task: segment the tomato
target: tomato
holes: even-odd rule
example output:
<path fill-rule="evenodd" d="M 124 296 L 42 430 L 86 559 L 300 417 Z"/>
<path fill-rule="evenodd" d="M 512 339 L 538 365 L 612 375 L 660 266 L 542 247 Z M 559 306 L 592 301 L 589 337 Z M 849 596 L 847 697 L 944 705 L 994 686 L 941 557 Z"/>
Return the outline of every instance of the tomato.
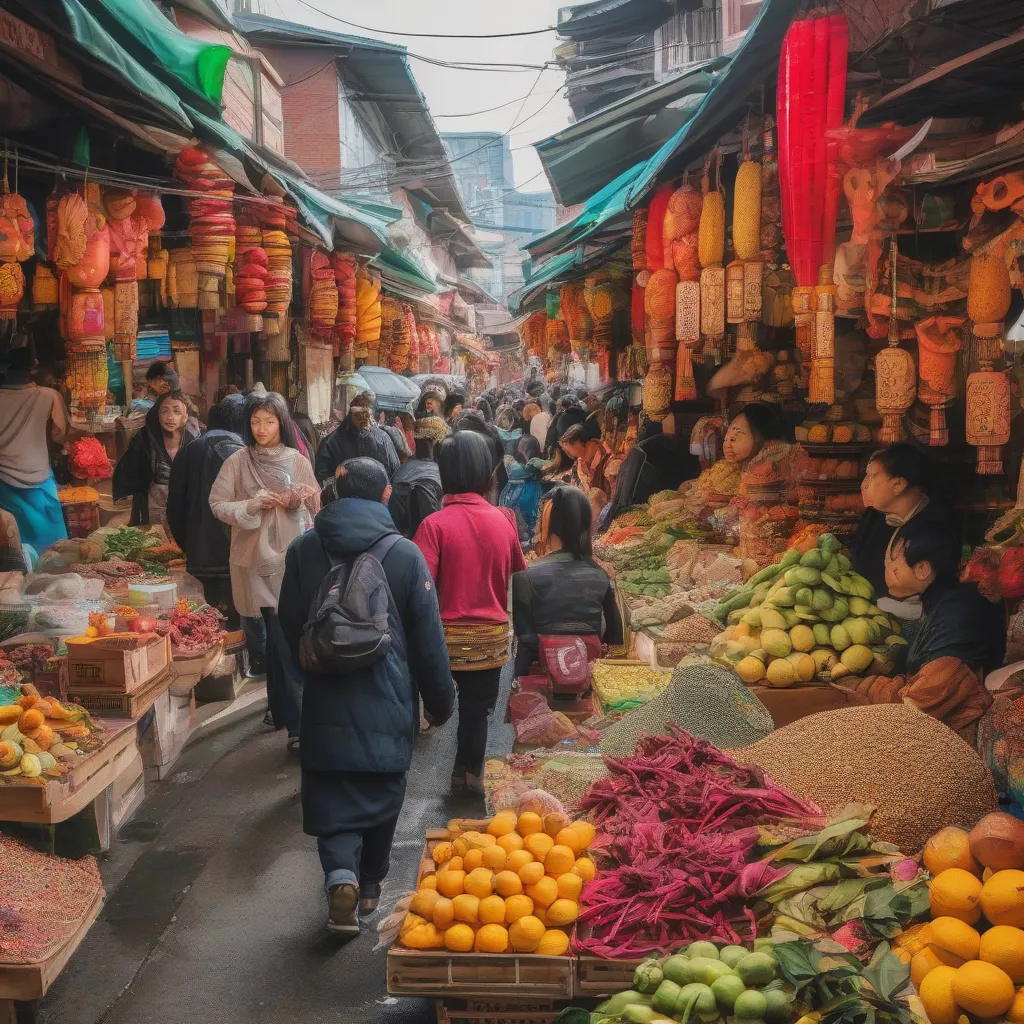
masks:
<path fill-rule="evenodd" d="M 157 624 L 155 620 L 148 617 L 140 616 L 131 622 L 131 630 L 137 633 L 155 633 Z"/>

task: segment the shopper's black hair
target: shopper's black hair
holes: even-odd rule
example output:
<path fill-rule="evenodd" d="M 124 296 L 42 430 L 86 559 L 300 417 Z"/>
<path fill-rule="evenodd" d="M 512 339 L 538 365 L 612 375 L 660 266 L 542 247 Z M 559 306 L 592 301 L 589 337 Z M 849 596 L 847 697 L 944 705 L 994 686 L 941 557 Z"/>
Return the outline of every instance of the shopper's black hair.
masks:
<path fill-rule="evenodd" d="M 592 506 L 585 494 L 578 488 L 570 486 L 558 486 L 551 493 L 551 508 L 547 531 L 548 536 L 556 535 L 562 543 L 562 549 L 580 560 L 589 560 L 592 556 L 591 528 L 592 520 Z"/>
<path fill-rule="evenodd" d="M 792 440 L 791 431 L 776 409 L 766 403 L 755 402 L 745 405 L 737 414 L 737 418 L 741 416 L 745 418 L 753 431 L 762 442 L 773 440 Z"/>
<path fill-rule="evenodd" d="M 440 473 L 442 487 L 444 494 L 486 494 L 494 468 L 491 447 L 486 437 L 471 430 L 462 429 L 447 437 L 436 447 L 435 457 Z"/>
<path fill-rule="evenodd" d="M 334 483 L 337 499 L 356 498 L 380 502 L 389 484 L 389 478 L 382 464 L 374 459 L 366 457 L 357 457 L 345 461 L 338 467 Z"/>

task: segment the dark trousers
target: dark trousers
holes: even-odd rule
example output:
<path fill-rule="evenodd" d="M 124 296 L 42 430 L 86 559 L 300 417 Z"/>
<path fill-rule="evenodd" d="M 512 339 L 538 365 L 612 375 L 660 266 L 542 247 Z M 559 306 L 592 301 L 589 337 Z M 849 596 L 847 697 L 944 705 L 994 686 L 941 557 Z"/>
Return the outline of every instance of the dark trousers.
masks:
<path fill-rule="evenodd" d="M 380 885 L 388 874 L 391 848 L 405 793 L 406 773 L 321 772 L 304 770 L 302 774 L 303 831 L 316 837 L 326 888 L 345 883 L 366 886 Z"/>
<path fill-rule="evenodd" d="M 454 773 L 458 775 L 469 773 L 479 777 L 483 774 L 488 732 L 488 719 L 496 704 L 499 690 L 501 667 L 479 671 L 457 671 L 452 673 L 458 692 L 458 712 L 457 745 Z"/>
<path fill-rule="evenodd" d="M 267 640 L 265 623 L 262 617 L 240 616 L 240 623 L 246 639 L 246 646 L 249 658 L 250 670 L 255 673 L 260 674 L 266 671 L 266 652 Z"/>
<path fill-rule="evenodd" d="M 286 729 L 290 737 L 298 736 L 301 718 L 302 696 L 302 677 L 294 662 L 292 655 L 282 631 L 276 611 L 265 607 L 262 611 L 266 638 L 266 654 L 267 692 L 269 709 L 276 729 Z"/>

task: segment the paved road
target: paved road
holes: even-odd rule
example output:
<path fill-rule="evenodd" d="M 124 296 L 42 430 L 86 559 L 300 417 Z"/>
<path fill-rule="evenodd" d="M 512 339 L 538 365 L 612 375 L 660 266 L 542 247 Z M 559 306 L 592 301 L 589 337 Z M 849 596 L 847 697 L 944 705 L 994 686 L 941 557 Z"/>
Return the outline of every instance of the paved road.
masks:
<path fill-rule="evenodd" d="M 148 798 L 100 865 L 108 895 L 103 913 L 42 1004 L 40 1018 L 48 1024 L 246 1024 L 254 1022 L 377 1024 L 426 1024 L 436 1019 L 429 1001 L 389 999 L 385 990 L 385 949 L 375 950 L 376 937 L 371 930 L 342 948 L 325 934 L 326 904 L 314 841 L 301 832 L 298 758 L 286 753 L 283 735 L 268 732 L 257 715 L 189 746 L 174 772 Z M 412 887 L 426 828 L 482 811 L 480 798 L 449 798 L 447 791 L 454 751 L 454 722 L 418 743 L 383 900 L 386 905 Z M 510 749 L 511 729 L 496 724 L 489 739 L 492 753 Z M 494 720 L 503 720 L 508 675 Z"/>

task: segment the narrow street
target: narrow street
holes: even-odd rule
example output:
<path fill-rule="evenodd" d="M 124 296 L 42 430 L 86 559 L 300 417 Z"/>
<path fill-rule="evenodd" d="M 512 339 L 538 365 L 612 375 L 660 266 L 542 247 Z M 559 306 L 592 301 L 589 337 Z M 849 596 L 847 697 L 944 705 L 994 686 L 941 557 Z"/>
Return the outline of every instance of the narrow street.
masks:
<path fill-rule="evenodd" d="M 238 1024 L 272 1021 L 428 1024 L 436 1018 L 428 1000 L 393 1000 L 386 993 L 386 949 L 377 949 L 374 927 L 343 948 L 325 934 L 326 906 L 314 840 L 302 834 L 298 757 L 286 753 L 283 733 L 273 734 L 262 725 L 262 711 L 187 748 L 174 773 L 154 790 L 100 863 L 108 897 L 102 914 L 42 1004 L 40 1018 L 48 1024 Z M 478 798 L 447 796 L 455 732 L 455 719 L 437 733 L 423 738 L 417 748 L 380 913 L 412 886 L 425 829 L 483 810 Z M 507 752 L 512 730 L 502 724 L 510 677 L 506 674 L 490 737 L 490 752 Z"/>

